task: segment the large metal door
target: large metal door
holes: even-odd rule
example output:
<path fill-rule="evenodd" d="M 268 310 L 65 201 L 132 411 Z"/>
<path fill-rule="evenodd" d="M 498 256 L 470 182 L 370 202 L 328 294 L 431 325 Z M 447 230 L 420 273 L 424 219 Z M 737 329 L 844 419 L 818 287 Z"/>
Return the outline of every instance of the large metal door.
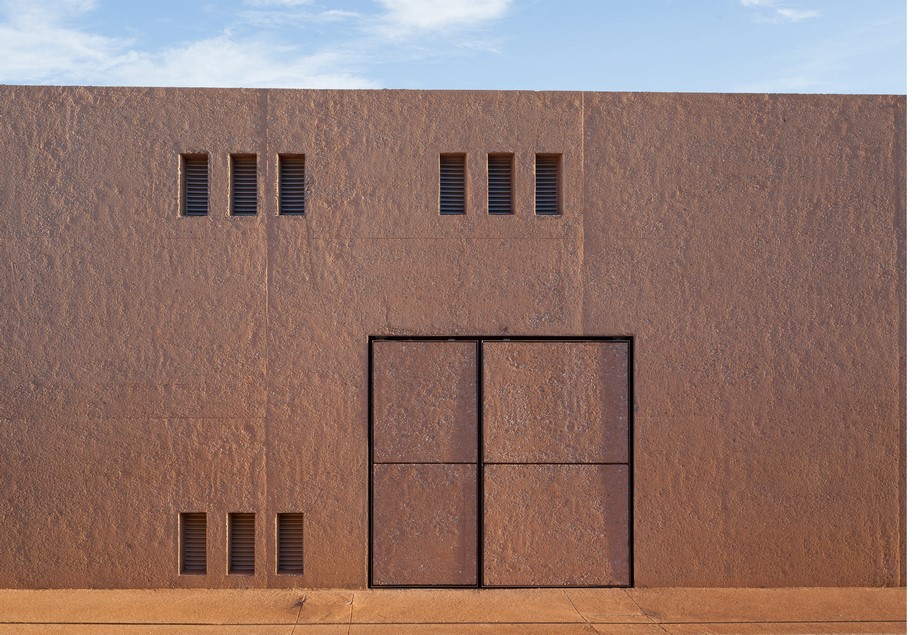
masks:
<path fill-rule="evenodd" d="M 378 339 L 371 341 L 370 510 L 370 585 L 375 586 L 627 586 L 631 584 L 630 451 L 631 339 L 556 340 L 467 338 L 451 339 Z"/>

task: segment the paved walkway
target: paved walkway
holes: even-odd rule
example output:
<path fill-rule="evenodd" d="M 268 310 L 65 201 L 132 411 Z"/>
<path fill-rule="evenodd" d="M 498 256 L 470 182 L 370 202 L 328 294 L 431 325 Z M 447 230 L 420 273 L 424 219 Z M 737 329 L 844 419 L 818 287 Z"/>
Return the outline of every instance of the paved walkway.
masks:
<path fill-rule="evenodd" d="M 32 591 L 0 590 L 0 634 L 63 633 L 81 635 L 109 633 L 144 634 L 237 634 L 302 635 L 375 634 L 380 635 L 501 633 L 535 635 L 736 633 L 905 633 L 905 589 L 698 589 L 672 588 L 666 589 L 400 590 L 62 590 Z"/>

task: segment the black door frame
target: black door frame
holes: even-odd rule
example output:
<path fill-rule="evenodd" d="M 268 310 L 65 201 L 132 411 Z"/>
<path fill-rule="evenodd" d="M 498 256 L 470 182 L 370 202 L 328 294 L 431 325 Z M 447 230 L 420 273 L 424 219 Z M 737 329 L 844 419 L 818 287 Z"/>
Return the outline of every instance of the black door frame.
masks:
<path fill-rule="evenodd" d="M 631 588 L 635 586 L 634 556 L 634 373 L 634 336 L 508 336 L 500 335 L 466 336 L 432 335 L 428 336 L 404 335 L 369 335 L 368 340 L 368 457 L 367 491 L 368 535 L 367 556 L 368 588 L 399 589 L 411 589 L 432 588 L 436 589 L 513 588 L 533 588 L 529 586 L 505 586 L 489 587 L 483 586 L 484 533 L 483 528 L 484 497 L 483 470 L 483 343 L 488 342 L 596 342 L 624 342 L 628 344 L 628 399 L 629 535 L 629 585 L 586 585 L 536 588 Z M 376 585 L 372 583 L 374 519 L 373 515 L 374 431 L 374 375 L 373 344 L 380 341 L 472 341 L 477 343 L 477 486 L 477 582 L 473 585 Z"/>

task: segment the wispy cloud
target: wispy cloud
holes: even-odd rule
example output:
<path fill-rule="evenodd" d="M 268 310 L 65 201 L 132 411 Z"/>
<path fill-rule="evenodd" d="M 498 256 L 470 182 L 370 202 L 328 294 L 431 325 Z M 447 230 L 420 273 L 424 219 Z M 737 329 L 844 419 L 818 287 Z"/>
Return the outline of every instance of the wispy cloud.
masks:
<path fill-rule="evenodd" d="M 313 4 L 313 0 L 244 0 L 244 4 L 255 6 L 274 6 L 295 7 Z"/>
<path fill-rule="evenodd" d="M 377 23 L 380 32 L 391 37 L 400 37 L 422 35 L 437 32 L 459 30 L 491 22 L 505 15 L 510 5 L 510 0 L 478 0 L 471 2 L 456 0 L 376 0 L 386 10 Z"/>
<path fill-rule="evenodd" d="M 356 72 L 346 69 L 353 64 L 344 56 L 332 51 L 304 54 L 294 47 L 259 38 L 239 39 L 228 33 L 220 36 L 192 42 L 186 45 L 170 48 L 158 53 L 136 54 L 129 63 L 118 64 L 108 72 L 118 85 L 142 84 L 176 86 L 355 88 L 372 88 L 378 85 Z M 201 64 L 201 60 L 211 60 L 219 63 Z"/>
<path fill-rule="evenodd" d="M 802 49 L 785 53 L 771 64 L 777 69 L 767 78 L 734 86 L 734 90 L 741 92 L 873 92 L 872 87 L 867 83 L 875 76 L 873 59 L 883 59 L 886 51 L 905 44 L 905 34 L 897 29 L 897 24 L 892 21 L 880 21 L 857 27 L 841 35 L 809 44 Z M 855 72 L 857 68 L 871 69 L 870 73 Z"/>
<path fill-rule="evenodd" d="M 83 76 L 88 71 L 105 72 L 115 65 L 129 62 L 135 55 L 129 51 L 130 40 L 107 37 L 70 28 L 67 23 L 72 19 L 95 8 L 95 3 L 88 0 L 54 0 L 44 2 L 24 3 L 6 2 L 0 6 L 5 18 L 0 23 L 0 77 L 7 81 L 39 82 L 64 80 Z"/>
<path fill-rule="evenodd" d="M 370 76 L 373 65 L 401 57 L 433 56 L 448 48 L 465 50 L 466 36 L 505 15 L 512 0 L 482 0 L 472 3 L 461 0 L 376 0 L 376 10 L 366 13 L 320 7 L 312 0 L 244 0 L 237 10 L 224 13 L 225 23 L 220 35 L 169 45 L 153 50 L 140 48 L 134 39 L 100 34 L 83 26 L 87 15 L 98 7 L 97 0 L 33 0 L 27 3 L 0 0 L 0 83 L 103 84 L 181 86 L 359 88 L 379 86 Z M 310 44 L 314 38 L 303 37 L 296 29 L 331 23 L 351 25 L 323 45 Z M 473 54 L 493 54 L 494 48 L 481 39 Z M 415 45 L 420 40 L 427 42 L 422 47 Z"/>
<path fill-rule="evenodd" d="M 783 3 L 778 0 L 740 0 L 741 5 L 756 10 L 755 16 L 757 20 L 772 23 L 797 22 L 821 16 L 821 11 L 812 9 L 800 9 L 783 6 Z"/>
<path fill-rule="evenodd" d="M 787 21 L 796 22 L 820 16 L 820 12 L 817 10 L 804 10 L 785 8 L 775 8 L 776 15 L 780 18 Z"/>

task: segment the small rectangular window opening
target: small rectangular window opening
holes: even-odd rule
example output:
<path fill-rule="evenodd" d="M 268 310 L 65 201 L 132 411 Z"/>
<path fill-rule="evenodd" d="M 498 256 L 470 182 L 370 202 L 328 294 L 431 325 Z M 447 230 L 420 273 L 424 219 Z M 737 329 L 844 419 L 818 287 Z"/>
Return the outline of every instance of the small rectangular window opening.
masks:
<path fill-rule="evenodd" d="M 230 156 L 231 186 L 231 214 L 237 216 L 255 216 L 257 212 L 257 156 L 253 154 L 239 154 Z"/>
<path fill-rule="evenodd" d="M 208 156 L 204 154 L 186 154 L 181 156 L 181 200 L 182 214 L 186 216 L 206 216 L 208 212 L 208 201 L 209 197 L 208 186 Z"/>
<path fill-rule="evenodd" d="M 536 201 L 535 210 L 537 215 L 559 215 L 561 211 L 560 201 L 561 197 L 560 179 L 561 175 L 561 154 L 536 154 Z"/>
<path fill-rule="evenodd" d="M 230 513 L 228 517 L 228 554 L 229 558 L 228 567 L 228 573 L 232 574 L 253 575 L 255 571 L 255 513 Z"/>
<path fill-rule="evenodd" d="M 440 215 L 461 215 L 465 213 L 465 174 L 466 154 L 440 154 Z"/>
<path fill-rule="evenodd" d="M 180 574 L 205 575 L 207 568 L 206 540 L 207 530 L 206 513 L 181 513 L 179 518 L 180 530 Z"/>
<path fill-rule="evenodd" d="M 488 159 L 488 213 L 495 215 L 505 215 L 513 213 L 513 185 L 512 181 L 513 163 L 513 154 L 489 154 Z"/>
<path fill-rule="evenodd" d="M 305 181 L 305 170 L 304 155 L 279 155 L 279 214 L 284 215 L 304 215 L 306 202 Z"/>
<path fill-rule="evenodd" d="M 277 513 L 277 574 L 303 574 L 303 515 L 299 513 Z"/>

